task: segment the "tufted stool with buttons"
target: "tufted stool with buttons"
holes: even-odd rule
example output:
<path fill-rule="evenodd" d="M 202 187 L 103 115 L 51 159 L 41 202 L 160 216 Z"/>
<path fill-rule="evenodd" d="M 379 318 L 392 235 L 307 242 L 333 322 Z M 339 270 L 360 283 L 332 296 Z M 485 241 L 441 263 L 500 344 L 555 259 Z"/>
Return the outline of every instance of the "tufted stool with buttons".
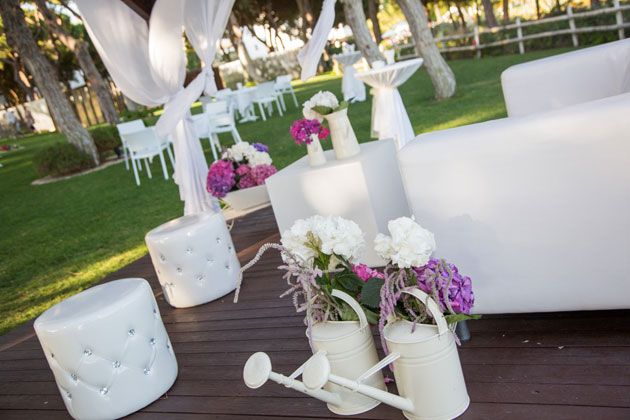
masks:
<path fill-rule="evenodd" d="M 53 306 L 36 319 L 34 327 L 67 409 L 73 418 L 80 420 L 91 420 L 120 418 L 141 409 L 163 395 L 174 383 L 178 371 L 177 362 L 150 286 L 146 280 L 138 278 L 129 278 L 110 282 L 87 289 Z"/>
<path fill-rule="evenodd" d="M 145 238 L 154 267 L 168 303 L 175 307 L 181 308 L 199 305 L 219 298 L 233 291 L 236 287 L 240 265 L 224 218 L 221 213 L 203 212 L 174 219 L 150 231 Z"/>

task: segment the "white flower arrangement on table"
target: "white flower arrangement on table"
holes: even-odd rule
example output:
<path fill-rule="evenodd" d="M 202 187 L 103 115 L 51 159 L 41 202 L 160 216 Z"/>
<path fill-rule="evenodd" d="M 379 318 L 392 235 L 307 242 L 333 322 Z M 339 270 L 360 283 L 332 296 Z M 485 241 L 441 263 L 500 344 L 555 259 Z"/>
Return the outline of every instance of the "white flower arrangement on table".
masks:
<path fill-rule="evenodd" d="M 321 122 L 323 121 L 323 115 L 330 114 L 339 111 L 348 107 L 349 103 L 345 100 L 340 103 L 334 94 L 328 91 L 320 91 L 303 104 L 303 114 L 306 119 L 316 119 Z"/>
<path fill-rule="evenodd" d="M 388 222 L 388 227 L 391 237 L 380 233 L 375 237 L 374 242 L 375 250 L 380 257 L 391 262 L 401 268 L 420 267 L 427 264 L 436 247 L 435 239 L 433 233 L 421 227 L 413 218 L 402 217 Z"/>

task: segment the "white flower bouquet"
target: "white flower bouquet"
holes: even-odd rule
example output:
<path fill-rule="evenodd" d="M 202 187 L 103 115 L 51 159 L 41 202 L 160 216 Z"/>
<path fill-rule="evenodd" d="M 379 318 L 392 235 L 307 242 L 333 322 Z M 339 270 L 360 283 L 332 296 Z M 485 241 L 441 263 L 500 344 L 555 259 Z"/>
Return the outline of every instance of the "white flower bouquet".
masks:
<path fill-rule="evenodd" d="M 316 119 L 321 122 L 323 119 L 323 115 L 327 115 L 341 110 L 346 108 L 350 105 L 347 101 L 343 101 L 340 103 L 334 94 L 328 91 L 320 91 L 303 104 L 303 114 L 306 119 Z"/>

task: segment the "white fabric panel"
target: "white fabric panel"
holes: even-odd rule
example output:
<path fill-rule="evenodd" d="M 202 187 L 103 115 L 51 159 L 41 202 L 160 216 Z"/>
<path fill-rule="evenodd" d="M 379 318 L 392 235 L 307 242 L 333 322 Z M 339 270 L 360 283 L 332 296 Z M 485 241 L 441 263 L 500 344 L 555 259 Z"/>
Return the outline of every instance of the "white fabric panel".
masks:
<path fill-rule="evenodd" d="M 316 69 L 325 46 L 330 32 L 334 24 L 335 14 L 335 6 L 336 0 L 324 0 L 321 13 L 316 24 L 311 37 L 298 54 L 298 61 L 301 67 L 301 80 L 305 81 L 312 77 L 316 74 Z"/>
<path fill-rule="evenodd" d="M 216 89 L 210 67 L 217 45 L 224 30 L 234 0 L 187 0 L 184 8 L 181 3 L 168 0 L 157 0 L 152 11 L 149 28 L 144 20 L 119 0 L 78 0 L 77 5 L 83 17 L 89 34 L 113 79 L 126 96 L 139 103 L 149 106 L 164 105 L 165 109 L 156 126 L 156 134 L 161 137 L 173 134 L 176 159 L 174 179 L 179 186 L 181 199 L 185 201 L 185 215 L 208 210 L 219 210 L 218 202 L 205 191 L 205 182 L 208 166 L 188 109 L 204 90 L 208 93 L 214 93 Z M 182 32 L 184 24 L 191 43 L 206 65 L 200 74 L 184 89 L 183 85 L 186 73 L 186 61 Z"/>
<path fill-rule="evenodd" d="M 521 117 L 513 117 L 420 135 L 398 153 L 403 180 L 412 211 L 421 225 L 435 233 L 438 255 L 456 264 L 462 273 L 471 277 L 476 298 L 475 313 L 533 312 L 630 308 L 630 275 L 626 267 L 630 248 L 630 144 L 628 140 L 630 97 L 628 93 L 557 110 Z"/>
<path fill-rule="evenodd" d="M 513 66 L 503 72 L 501 79 L 507 110 L 510 117 L 527 115 L 612 96 L 630 91 L 630 39 L 626 39 Z"/>
<path fill-rule="evenodd" d="M 355 77 L 372 86 L 371 92 L 374 96 L 372 108 L 372 128 L 371 135 L 381 140 L 391 138 L 395 139 L 398 150 L 414 138 L 414 131 L 397 88 L 409 79 L 423 63 L 423 58 L 405 61 L 366 71 L 356 73 Z"/>

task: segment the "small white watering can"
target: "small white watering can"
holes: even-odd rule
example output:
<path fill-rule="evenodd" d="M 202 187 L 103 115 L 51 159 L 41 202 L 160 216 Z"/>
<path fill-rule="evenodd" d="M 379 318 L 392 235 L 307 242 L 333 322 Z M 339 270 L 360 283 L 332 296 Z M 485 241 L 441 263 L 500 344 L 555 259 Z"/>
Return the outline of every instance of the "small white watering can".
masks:
<path fill-rule="evenodd" d="M 331 373 L 347 378 L 352 378 L 352 382 L 360 383 L 384 393 L 387 388 L 380 370 L 389 362 L 383 364 L 379 363 L 371 331 L 364 313 L 359 304 L 349 295 L 341 291 L 334 289 L 331 295 L 345 301 L 358 315 L 360 321 L 328 321 L 314 324 L 312 328 L 313 350 L 316 356 L 323 356 Z M 379 405 L 380 401 L 374 399 L 369 396 L 354 392 L 333 382 L 323 383 L 314 386 L 295 380 L 315 356 L 311 358 L 288 377 L 271 371 L 271 360 L 265 353 L 257 352 L 249 358 L 244 368 L 243 375 L 246 385 L 251 388 L 259 388 L 269 379 L 285 386 L 327 402 L 329 410 L 337 414 L 348 415 L 363 413 Z"/>
<path fill-rule="evenodd" d="M 303 382 L 309 391 L 319 390 L 330 382 L 378 400 L 402 410 L 407 418 L 413 420 L 444 420 L 456 418 L 467 409 L 470 401 L 466 388 L 454 338 L 438 305 L 428 295 L 417 288 L 413 288 L 404 292 L 414 296 L 426 305 L 438 325 L 417 324 L 412 332 L 413 323 L 405 320 L 400 320 L 387 325 L 384 334 L 390 354 L 387 358 L 375 365 L 373 369 L 380 369 L 393 361 L 394 373 L 400 396 L 389 393 L 337 374 L 331 370 L 332 364 L 324 353 L 318 353 L 309 359 L 303 368 Z"/>

